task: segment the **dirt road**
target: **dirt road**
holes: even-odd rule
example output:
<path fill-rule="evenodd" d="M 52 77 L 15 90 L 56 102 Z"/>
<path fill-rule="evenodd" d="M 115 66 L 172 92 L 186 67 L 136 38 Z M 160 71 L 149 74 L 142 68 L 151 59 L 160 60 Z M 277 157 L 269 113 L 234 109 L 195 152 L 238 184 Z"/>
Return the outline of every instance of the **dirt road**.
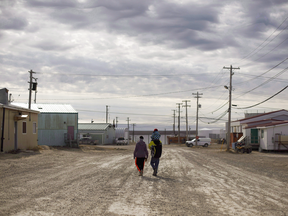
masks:
<path fill-rule="evenodd" d="M 19 216 L 42 215 L 48 216 L 53 215 L 288 215 L 288 189 L 287 185 L 288 154 L 265 154 L 256 152 L 241 155 L 228 153 L 220 150 L 218 146 L 205 148 L 199 147 L 188 148 L 184 146 L 169 146 L 165 145 L 160 163 L 159 172 L 157 177 L 152 176 L 152 170 L 149 164 L 145 164 L 144 177 L 139 177 L 133 159 L 134 146 L 127 146 L 123 147 L 113 146 L 106 148 L 95 146 L 83 146 L 79 149 L 56 149 L 44 150 L 39 153 L 23 153 L 15 155 L 0 154 L 0 215 L 15 215 Z"/>

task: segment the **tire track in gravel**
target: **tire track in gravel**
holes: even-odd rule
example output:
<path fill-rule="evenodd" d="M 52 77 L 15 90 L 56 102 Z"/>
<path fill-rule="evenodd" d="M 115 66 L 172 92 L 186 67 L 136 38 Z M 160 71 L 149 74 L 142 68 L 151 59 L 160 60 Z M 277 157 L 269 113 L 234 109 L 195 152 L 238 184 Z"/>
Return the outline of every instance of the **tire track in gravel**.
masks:
<path fill-rule="evenodd" d="M 19 190 L 14 192 L 13 200 L 14 201 L 7 205 L 11 213 L 14 214 L 26 205 L 26 210 L 22 210 L 18 215 L 33 215 L 32 213 L 38 209 L 50 209 L 47 213 L 52 212 L 59 212 L 64 215 L 79 214 L 77 213 L 83 214 L 83 209 L 95 208 L 95 198 L 101 197 L 102 193 L 106 194 L 113 198 L 114 191 L 111 186 L 118 187 L 126 180 L 121 178 L 120 173 L 111 172 L 110 170 L 118 171 L 119 167 L 117 164 L 125 164 L 125 161 L 132 156 L 112 155 L 112 157 L 98 156 L 89 156 L 81 160 L 76 160 L 70 164 L 60 164 L 55 168 L 50 168 L 45 171 L 49 172 L 35 172 L 25 177 L 25 182 L 17 182 L 17 185 L 20 185 L 24 189 L 21 193 Z M 83 205 L 80 211 L 70 208 L 74 205 Z M 118 179 L 114 178 L 116 173 L 118 174 Z M 120 172 L 125 173 L 124 167 Z M 114 162 L 111 164 L 111 157 Z M 116 166 L 112 166 L 115 161 Z M 15 196 L 21 197 L 19 199 Z"/>
<path fill-rule="evenodd" d="M 208 157 L 198 152 L 192 151 L 186 151 L 181 148 L 182 155 L 195 165 L 196 176 L 198 184 L 195 190 L 205 194 L 208 202 L 218 207 L 221 212 L 228 215 L 234 214 L 243 215 L 262 215 L 265 211 L 264 215 L 283 215 L 287 212 L 288 200 L 288 192 L 287 188 L 283 182 L 267 177 L 256 174 L 222 162 L 221 159 L 216 159 L 212 157 Z"/>
<path fill-rule="evenodd" d="M 35 156 L 24 160 L 11 160 L 15 170 L 12 171 L 4 167 L 7 177 L 3 176 L 4 181 L 0 188 L 0 215 L 107 215 L 249 215 L 285 215 L 288 211 L 288 191 L 286 183 L 245 169 L 228 164 L 227 160 L 223 161 L 220 157 L 210 156 L 203 151 L 203 153 L 197 150 L 170 146 L 164 146 L 157 177 L 152 176 L 152 169 L 148 160 L 145 165 L 144 176 L 139 177 L 133 158 L 132 146 L 129 151 L 116 151 L 92 153 L 55 151 L 51 154 Z M 24 167 L 25 172 L 20 168 Z"/>

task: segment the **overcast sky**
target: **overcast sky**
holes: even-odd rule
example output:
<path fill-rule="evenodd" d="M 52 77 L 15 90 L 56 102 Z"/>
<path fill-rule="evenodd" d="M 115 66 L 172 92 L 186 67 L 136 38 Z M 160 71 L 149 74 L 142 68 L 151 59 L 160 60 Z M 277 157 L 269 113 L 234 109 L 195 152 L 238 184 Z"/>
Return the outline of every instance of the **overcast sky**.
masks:
<path fill-rule="evenodd" d="M 267 112 L 287 108 L 288 89 L 269 99 L 287 86 L 288 46 L 288 4 L 286 0 L 244 0 L 240 1 L 224 0 L 147 0 L 143 1 L 129 0 L 9 0 L 0 0 L 0 88 L 7 88 L 16 102 L 28 103 L 29 70 L 36 71 L 33 77 L 37 78 L 38 86 L 36 99 L 37 103 L 52 103 L 71 104 L 79 113 L 79 122 L 106 122 L 106 105 L 108 105 L 110 124 L 117 116 L 119 125 L 127 124 L 128 116 L 131 124 L 135 124 L 135 130 L 148 129 L 172 129 L 174 109 L 178 113 L 177 103 L 188 100 L 188 120 L 190 128 L 195 130 L 197 100 L 192 93 L 201 93 L 199 115 L 199 129 L 208 128 L 224 127 L 228 117 L 227 113 L 229 92 L 224 86 L 230 87 L 229 80 L 229 67 L 240 68 L 233 70 L 232 85 L 232 104 L 238 105 L 232 109 L 232 120 L 244 118 L 244 112 Z M 185 128 L 185 120 L 186 108 L 181 106 L 181 128 Z"/>

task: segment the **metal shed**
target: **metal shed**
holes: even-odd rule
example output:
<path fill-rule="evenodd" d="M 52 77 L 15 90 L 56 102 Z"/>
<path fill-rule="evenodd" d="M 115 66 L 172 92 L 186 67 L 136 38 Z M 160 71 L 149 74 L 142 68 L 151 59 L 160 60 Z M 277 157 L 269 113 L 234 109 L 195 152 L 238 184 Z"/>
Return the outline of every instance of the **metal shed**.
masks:
<path fill-rule="evenodd" d="M 108 123 L 79 123 L 78 126 L 78 131 L 80 135 L 80 139 L 84 136 L 91 137 L 91 141 L 92 139 L 94 143 L 101 144 L 113 144 L 113 143 L 115 139 L 115 129 L 112 124 Z"/>
<path fill-rule="evenodd" d="M 77 140 L 78 128 L 78 113 L 71 105 L 67 104 L 31 104 L 31 109 L 39 111 L 40 113 L 38 117 L 38 145 L 57 146 L 63 146 L 67 145 L 66 138 L 70 140 Z M 12 103 L 18 106 L 28 107 L 28 104 L 18 103 Z"/>

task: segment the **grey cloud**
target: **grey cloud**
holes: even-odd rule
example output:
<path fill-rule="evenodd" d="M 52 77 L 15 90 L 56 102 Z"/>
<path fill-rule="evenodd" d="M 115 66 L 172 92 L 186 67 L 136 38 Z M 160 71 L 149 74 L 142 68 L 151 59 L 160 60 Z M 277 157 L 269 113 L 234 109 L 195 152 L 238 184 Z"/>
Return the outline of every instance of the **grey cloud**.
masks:
<path fill-rule="evenodd" d="M 45 51 L 63 51 L 68 50 L 74 47 L 72 46 L 65 45 L 57 43 L 56 43 L 52 41 L 46 41 L 48 40 L 44 41 L 43 41 L 39 43 L 34 44 L 33 46 L 37 48 L 41 49 Z"/>
<path fill-rule="evenodd" d="M 201 43 L 204 40 L 197 38 L 197 32 L 200 31 L 208 35 L 205 40 L 210 44 L 214 44 L 213 34 L 217 31 L 209 26 L 212 24 L 218 24 L 219 5 L 212 5 L 212 6 L 192 4 L 192 3 L 183 5 L 174 3 L 151 1 L 137 2 L 129 0 L 119 2 L 111 0 L 105 1 L 90 2 L 70 8 L 68 7 L 64 9 L 51 11 L 50 16 L 57 21 L 70 26 L 75 30 L 80 28 L 89 30 L 93 29 L 97 31 L 101 30 L 123 34 L 136 38 L 143 43 L 163 44 L 170 45 L 174 48 L 177 47 L 182 49 L 193 46 L 199 49 L 211 50 L 220 47 L 216 45 L 210 46 L 202 46 Z M 148 13 L 152 10 L 154 15 Z M 220 44 L 217 40 L 215 44 Z"/>
<path fill-rule="evenodd" d="M 0 22 L 0 29 L 4 29 L 9 30 L 7 29 L 21 30 L 25 28 L 28 24 L 26 19 L 23 19 L 23 17 L 8 17 L 0 16 L 1 21 Z"/>
<path fill-rule="evenodd" d="M 27 19 L 26 20 L 25 15 L 20 14 L 14 7 L 15 5 L 15 1 L 4 1 L 0 3 L 0 29 L 9 30 L 7 29 L 17 30 L 21 30 L 25 28 L 28 24 Z"/>
<path fill-rule="evenodd" d="M 25 2 L 27 6 L 34 7 L 46 7 L 58 9 L 70 7 L 74 7 L 76 6 L 78 2 L 75 0 L 42 0 L 29 0 Z"/>

